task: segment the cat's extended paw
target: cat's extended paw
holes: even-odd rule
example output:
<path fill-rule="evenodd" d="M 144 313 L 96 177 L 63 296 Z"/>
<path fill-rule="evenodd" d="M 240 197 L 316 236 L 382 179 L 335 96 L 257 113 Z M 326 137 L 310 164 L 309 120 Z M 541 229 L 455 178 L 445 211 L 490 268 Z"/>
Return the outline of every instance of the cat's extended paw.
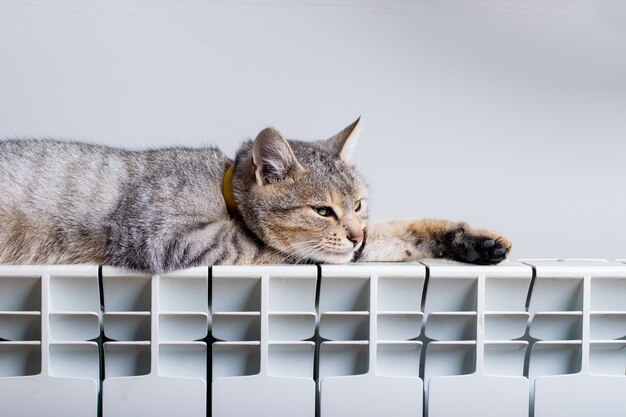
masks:
<path fill-rule="evenodd" d="M 444 236 L 444 241 L 446 244 L 446 248 L 450 253 L 449 257 L 455 260 L 475 264 L 484 265 L 497 264 L 506 258 L 511 249 L 512 245 L 510 241 L 504 237 L 488 230 L 474 230 L 462 222 Z"/>

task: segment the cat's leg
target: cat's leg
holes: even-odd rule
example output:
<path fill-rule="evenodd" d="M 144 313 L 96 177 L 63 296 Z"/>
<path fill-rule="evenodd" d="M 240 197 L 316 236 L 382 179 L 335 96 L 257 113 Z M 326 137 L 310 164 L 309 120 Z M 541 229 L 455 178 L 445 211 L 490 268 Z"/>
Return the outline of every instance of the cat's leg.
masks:
<path fill-rule="evenodd" d="M 369 228 L 367 244 L 358 261 L 365 261 L 394 262 L 415 260 L 427 258 L 442 258 L 477 264 L 495 264 L 505 259 L 512 246 L 509 240 L 497 233 L 486 230 L 475 230 L 465 223 L 431 219 L 403 220 L 373 224 Z"/>
<path fill-rule="evenodd" d="M 187 233 L 179 240 L 173 239 L 165 246 L 164 269 L 178 269 L 201 265 L 239 265 L 262 264 L 283 264 L 286 258 L 291 264 L 298 261 L 294 258 L 268 247 L 252 234 L 238 221 L 230 219 L 205 225 Z"/>
<path fill-rule="evenodd" d="M 108 230 L 108 234 L 105 263 L 131 269 L 155 272 L 161 272 L 203 265 L 225 264 L 230 265 L 255 263 L 255 259 L 263 252 L 263 247 L 250 236 L 243 229 L 237 222 L 230 220 L 212 222 L 180 223 L 168 228 L 156 227 L 144 230 L 144 234 L 137 236 L 123 226 L 117 227 L 113 224 Z"/>

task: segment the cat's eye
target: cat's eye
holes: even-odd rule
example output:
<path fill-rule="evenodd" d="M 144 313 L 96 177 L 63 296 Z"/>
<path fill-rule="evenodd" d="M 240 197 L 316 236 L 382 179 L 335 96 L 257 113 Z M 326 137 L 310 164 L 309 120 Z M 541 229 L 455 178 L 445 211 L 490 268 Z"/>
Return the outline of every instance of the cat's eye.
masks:
<path fill-rule="evenodd" d="M 313 208 L 320 216 L 327 217 L 334 215 L 334 211 L 329 207 L 313 207 Z"/>
<path fill-rule="evenodd" d="M 360 211 L 360 210 L 362 206 L 361 204 L 361 200 L 357 200 L 356 202 L 355 200 L 354 207 L 354 211 L 356 212 Z"/>

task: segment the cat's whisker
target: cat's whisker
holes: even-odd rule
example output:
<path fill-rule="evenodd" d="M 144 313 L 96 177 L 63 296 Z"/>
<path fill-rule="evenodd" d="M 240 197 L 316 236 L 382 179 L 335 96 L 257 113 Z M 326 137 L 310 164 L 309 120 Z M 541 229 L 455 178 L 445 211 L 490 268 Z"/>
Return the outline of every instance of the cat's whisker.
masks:
<path fill-rule="evenodd" d="M 312 246 L 313 247 L 306 248 L 308 249 L 308 253 L 300 259 L 303 261 L 311 258 L 318 253 L 322 252 L 324 249 L 324 242 L 318 242 L 317 244 Z"/>
<path fill-rule="evenodd" d="M 311 248 L 310 243 L 317 243 L 313 247 L 321 243 L 316 239 L 312 240 L 292 243 L 296 248 L 295 252 L 290 253 L 286 253 L 283 251 L 276 249 L 272 249 L 272 255 L 282 255 L 280 262 L 283 263 L 288 263 L 289 260 L 293 259 L 299 262 L 307 259 L 307 257 L 302 257 L 303 254 Z"/>
<path fill-rule="evenodd" d="M 297 264 L 311 258 L 312 255 L 320 252 L 323 248 L 324 242 L 315 240 L 311 240 L 309 241 L 297 242 L 293 245 L 297 247 L 296 251 L 295 251 L 283 258 L 283 263 L 291 260 L 295 260 Z M 310 244 L 315 242 L 314 246 Z"/>
<path fill-rule="evenodd" d="M 295 263 L 300 263 L 307 260 L 309 257 L 308 253 L 310 250 L 307 246 L 306 248 L 302 248 L 297 251 L 290 254 L 289 254 L 283 258 L 283 262 L 287 263 L 291 263 L 292 259 Z"/>

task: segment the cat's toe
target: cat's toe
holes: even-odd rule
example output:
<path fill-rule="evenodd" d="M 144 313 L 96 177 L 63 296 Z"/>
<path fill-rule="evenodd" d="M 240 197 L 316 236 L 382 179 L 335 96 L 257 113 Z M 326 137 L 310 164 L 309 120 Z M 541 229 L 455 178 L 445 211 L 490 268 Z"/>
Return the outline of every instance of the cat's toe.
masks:
<path fill-rule="evenodd" d="M 496 240 L 491 239 L 483 241 L 482 246 L 484 248 L 490 248 L 494 246 L 495 246 L 496 242 L 494 241 Z"/>
<path fill-rule="evenodd" d="M 511 248 L 511 244 L 507 240 L 502 238 L 495 239 L 497 240 L 490 239 L 483 242 L 483 251 L 478 259 L 476 263 L 485 264 L 495 264 L 505 260 Z M 489 242 L 487 246 L 484 245 Z"/>
<path fill-rule="evenodd" d="M 452 247 L 455 259 L 464 262 L 483 265 L 497 264 L 506 258 L 511 248 L 510 242 L 505 237 L 495 237 L 488 234 L 468 232 L 464 231 L 454 239 Z"/>

